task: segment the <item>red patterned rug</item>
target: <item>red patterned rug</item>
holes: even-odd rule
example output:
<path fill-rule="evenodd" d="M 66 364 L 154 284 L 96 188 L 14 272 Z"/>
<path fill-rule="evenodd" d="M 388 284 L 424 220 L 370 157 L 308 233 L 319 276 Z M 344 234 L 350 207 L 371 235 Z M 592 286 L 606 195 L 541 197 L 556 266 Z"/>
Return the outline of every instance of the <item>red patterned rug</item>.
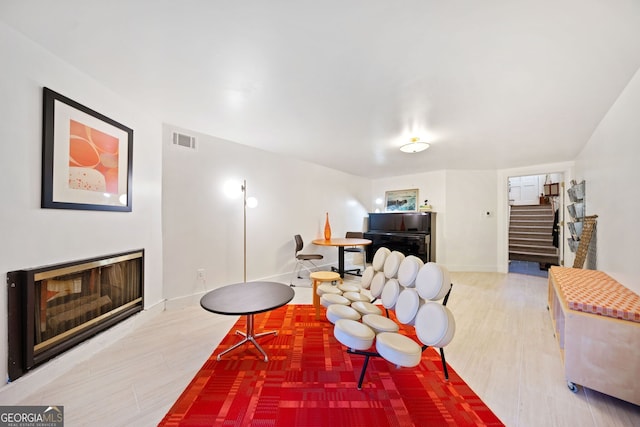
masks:
<path fill-rule="evenodd" d="M 159 426 L 295 426 L 300 427 L 323 426 L 452 426 L 503 425 L 493 413 L 449 366 L 449 381 L 444 380 L 439 352 L 428 348 L 423 354 L 421 363 L 416 368 L 397 368 L 381 358 L 371 358 L 361 391 L 356 388 L 364 356 L 346 354 L 345 348 L 333 337 L 333 325 L 323 317 L 315 321 L 313 305 L 288 305 L 276 310 L 255 316 L 255 331 L 279 330 L 278 336 L 267 336 L 257 339 L 270 358 L 267 363 L 251 343 L 224 355 L 221 361 L 216 360 L 218 353 L 242 339 L 234 333 L 236 329 L 245 330 L 245 316 L 241 318 L 204 365 L 163 419 Z M 402 332 L 411 335 L 412 327 Z"/>

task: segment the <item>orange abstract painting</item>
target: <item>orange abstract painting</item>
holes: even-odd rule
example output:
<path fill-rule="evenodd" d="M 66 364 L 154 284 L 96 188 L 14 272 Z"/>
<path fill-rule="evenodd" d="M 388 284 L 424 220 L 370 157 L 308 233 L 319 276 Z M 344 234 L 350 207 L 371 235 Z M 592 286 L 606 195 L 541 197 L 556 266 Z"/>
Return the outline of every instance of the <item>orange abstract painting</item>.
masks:
<path fill-rule="evenodd" d="M 69 188 L 86 190 L 113 194 L 118 193 L 119 139 L 103 132 L 74 120 L 70 120 L 69 161 Z"/>

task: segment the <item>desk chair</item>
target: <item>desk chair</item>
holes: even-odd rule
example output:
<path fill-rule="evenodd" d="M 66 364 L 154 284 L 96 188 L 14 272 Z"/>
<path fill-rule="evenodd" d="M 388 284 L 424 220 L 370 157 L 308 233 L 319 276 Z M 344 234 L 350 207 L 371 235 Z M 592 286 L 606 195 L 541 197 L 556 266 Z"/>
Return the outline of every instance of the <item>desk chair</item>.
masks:
<path fill-rule="evenodd" d="M 345 253 L 349 252 L 350 253 L 360 253 L 362 257 L 362 264 L 363 266 L 361 271 L 359 268 L 355 269 L 347 270 L 344 272 L 360 276 L 362 272 L 366 269 L 366 251 L 365 247 L 361 246 L 354 246 L 352 247 L 345 247 L 344 249 Z M 362 239 L 364 237 L 362 232 L 346 232 L 345 238 L 357 238 Z"/>
<path fill-rule="evenodd" d="M 300 270 L 303 268 L 311 274 L 312 270 L 304 263 L 309 263 L 316 269 L 318 268 L 312 260 L 323 260 L 323 254 L 311 253 L 300 253 L 304 246 L 303 240 L 300 235 L 294 235 L 295 245 L 295 255 L 296 263 L 291 277 L 290 284 L 291 288 L 295 286 L 293 283 L 293 279 L 296 275 L 299 279 L 303 278 L 300 275 Z"/>

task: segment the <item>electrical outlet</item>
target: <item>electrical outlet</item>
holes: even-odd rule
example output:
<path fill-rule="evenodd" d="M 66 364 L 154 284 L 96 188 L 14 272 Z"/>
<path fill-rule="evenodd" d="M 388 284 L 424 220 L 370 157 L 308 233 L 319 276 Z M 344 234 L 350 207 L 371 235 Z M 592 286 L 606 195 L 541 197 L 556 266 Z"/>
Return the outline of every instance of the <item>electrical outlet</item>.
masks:
<path fill-rule="evenodd" d="M 205 269 L 198 269 L 196 272 L 196 278 L 199 283 L 204 283 L 206 282 L 206 278 Z"/>

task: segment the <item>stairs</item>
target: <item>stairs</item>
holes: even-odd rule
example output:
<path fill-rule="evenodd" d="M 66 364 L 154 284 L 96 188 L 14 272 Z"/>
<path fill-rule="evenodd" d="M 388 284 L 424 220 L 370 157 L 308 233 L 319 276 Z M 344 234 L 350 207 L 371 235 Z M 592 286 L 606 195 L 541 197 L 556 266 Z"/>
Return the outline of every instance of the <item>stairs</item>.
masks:
<path fill-rule="evenodd" d="M 551 204 L 547 205 L 533 205 L 511 206 L 509 229 L 509 260 L 529 261 L 544 264 L 558 265 L 558 249 L 553 246 L 553 238 L 552 233 L 554 218 L 554 212 Z"/>

